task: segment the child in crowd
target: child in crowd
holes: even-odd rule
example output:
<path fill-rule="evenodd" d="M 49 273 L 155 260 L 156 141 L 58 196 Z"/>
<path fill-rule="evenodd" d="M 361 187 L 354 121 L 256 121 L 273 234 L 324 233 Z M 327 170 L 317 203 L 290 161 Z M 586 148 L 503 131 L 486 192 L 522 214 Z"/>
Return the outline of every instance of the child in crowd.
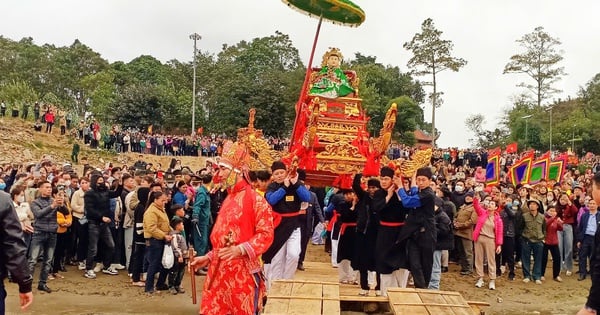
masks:
<path fill-rule="evenodd" d="M 184 229 L 183 221 L 180 217 L 176 216 L 171 219 L 170 224 L 172 228 L 169 234 L 173 236 L 171 243 L 171 246 L 176 260 L 173 266 L 169 271 L 168 280 L 169 292 L 172 294 L 184 293 L 185 292 L 181 284 L 183 276 L 185 272 L 188 256 L 188 247 L 184 237 L 181 234 Z"/>

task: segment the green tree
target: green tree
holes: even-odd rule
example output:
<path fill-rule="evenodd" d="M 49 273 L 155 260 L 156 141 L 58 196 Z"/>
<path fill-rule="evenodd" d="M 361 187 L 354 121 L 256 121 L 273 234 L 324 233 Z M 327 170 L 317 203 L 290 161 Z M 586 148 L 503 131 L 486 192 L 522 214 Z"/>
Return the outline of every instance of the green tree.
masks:
<path fill-rule="evenodd" d="M 543 27 L 540 26 L 535 28 L 533 32 L 526 34 L 521 38 L 516 41 L 525 50 L 521 53 L 510 57 L 510 62 L 506 64 L 503 73 L 521 73 L 525 74 L 535 81 L 535 85 L 523 82 L 516 86 L 525 88 L 535 95 L 537 102 L 537 106 L 541 106 L 543 101 L 548 99 L 554 94 L 561 91 L 553 87 L 553 84 L 562 79 L 562 76 L 566 75 L 564 68 L 557 65 L 563 60 L 562 51 L 557 51 L 558 47 L 561 43 L 557 38 L 552 37 L 544 31 Z"/>
<path fill-rule="evenodd" d="M 143 128 L 144 131 L 149 125 L 153 125 L 157 129 L 163 126 L 164 117 L 163 104 L 164 98 L 155 85 L 147 84 L 136 84 L 127 86 L 120 94 L 115 102 L 114 109 L 111 113 L 110 119 L 116 123 L 121 125 L 126 128 L 131 127 Z"/>
<path fill-rule="evenodd" d="M 452 56 L 453 43 L 449 40 L 445 40 L 441 39 L 442 31 L 436 29 L 432 19 L 428 18 L 421 24 L 421 33 L 416 33 L 410 42 L 404 43 L 403 47 L 412 52 L 413 56 L 408 62 L 407 65 L 410 69 L 414 69 L 412 73 L 418 76 L 431 75 L 432 80 L 431 83 L 433 91 L 430 95 L 430 99 L 432 106 L 432 120 L 431 133 L 433 137 L 433 141 L 432 145 L 435 147 L 436 138 L 435 117 L 436 108 L 440 107 L 442 103 L 441 96 L 442 92 L 438 91 L 437 82 L 437 74 L 446 70 L 459 71 L 459 69 L 467 64 L 466 60 Z"/>
<path fill-rule="evenodd" d="M 465 124 L 468 129 L 474 134 L 475 138 L 470 140 L 473 145 L 478 148 L 489 148 L 508 145 L 510 134 L 510 132 L 508 129 L 501 127 L 497 127 L 492 130 L 487 130 L 482 127 L 485 123 L 485 117 L 481 114 L 475 114 L 470 116 L 465 119 Z"/>
<path fill-rule="evenodd" d="M 14 81 L 0 86 L 0 100 L 4 100 L 8 108 L 16 109 L 20 110 L 23 103 L 31 104 L 39 99 L 38 93 L 25 81 Z"/>
<path fill-rule="evenodd" d="M 422 108 L 417 105 L 409 96 L 402 96 L 397 98 L 396 98 L 389 101 L 388 107 L 393 103 L 397 103 L 398 115 L 394 129 L 396 136 L 399 138 L 400 142 L 411 146 L 415 144 L 416 140 L 414 136 L 414 132 L 422 121 L 423 113 Z"/>

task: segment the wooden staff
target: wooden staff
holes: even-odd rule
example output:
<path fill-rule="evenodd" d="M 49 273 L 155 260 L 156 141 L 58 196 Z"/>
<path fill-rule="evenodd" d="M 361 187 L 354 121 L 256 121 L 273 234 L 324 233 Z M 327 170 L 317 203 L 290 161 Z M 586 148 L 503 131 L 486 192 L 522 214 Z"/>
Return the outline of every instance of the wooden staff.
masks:
<path fill-rule="evenodd" d="M 234 245 L 233 234 L 231 230 L 225 237 L 225 242 L 224 247 L 229 247 Z M 221 260 L 218 256 L 218 253 L 215 253 L 217 261 L 216 262 L 215 273 L 221 271 L 219 270 L 220 268 Z M 215 274 L 211 275 L 211 276 L 207 285 L 207 290 L 210 290 L 215 277 Z"/>
<path fill-rule="evenodd" d="M 193 259 L 195 255 L 194 249 L 189 247 L 188 252 L 188 269 L 190 274 L 191 282 L 192 300 L 193 304 L 197 304 L 196 279 L 195 276 L 195 272 L 191 265 Z"/>

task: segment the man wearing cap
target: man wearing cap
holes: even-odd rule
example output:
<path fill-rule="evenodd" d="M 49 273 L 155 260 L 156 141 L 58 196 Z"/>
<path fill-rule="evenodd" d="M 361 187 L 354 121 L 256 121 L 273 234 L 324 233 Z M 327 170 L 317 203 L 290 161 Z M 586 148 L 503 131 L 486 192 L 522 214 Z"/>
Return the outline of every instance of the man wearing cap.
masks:
<path fill-rule="evenodd" d="M 405 242 L 395 243 L 404 227 L 407 211 L 400 201 L 395 189 L 403 190 L 402 183 L 394 184 L 394 170 L 387 166 L 380 169 L 380 183 L 381 189 L 374 192 L 372 205 L 379 218 L 377 230 L 377 236 L 375 248 L 375 255 L 376 271 L 380 274 L 381 282 L 381 295 L 387 296 L 387 289 L 391 287 L 398 287 L 405 288 L 408 281 L 408 274 L 406 257 Z"/>
<path fill-rule="evenodd" d="M 478 216 L 473 206 L 474 192 L 470 191 L 465 194 L 464 203 L 458 210 L 453 221 L 455 238 L 459 257 L 459 263 L 461 267 L 460 275 L 469 275 L 473 273 L 473 225 L 478 221 Z"/>
<path fill-rule="evenodd" d="M 417 170 L 413 179 L 411 191 L 418 187 L 418 193 L 414 194 L 407 194 L 405 190 L 399 188 L 398 193 L 404 207 L 410 208 L 406 221 L 406 225 L 398 239 L 400 240 L 408 240 L 407 245 L 409 265 L 409 269 L 413 275 L 414 283 L 416 288 L 427 288 L 431 279 L 431 275 L 433 266 L 433 254 L 436 244 L 436 236 L 434 204 L 435 193 L 430 186 L 432 175 L 432 171 L 430 167 L 422 167 Z"/>
<path fill-rule="evenodd" d="M 260 312 L 265 291 L 264 278 L 261 274 L 261 266 L 259 258 L 269 247 L 273 240 L 273 219 L 269 205 L 251 186 L 248 171 L 249 154 L 243 144 L 227 142 L 224 146 L 222 157 L 219 163 L 219 171 L 215 176 L 228 190 L 228 194 L 221 207 L 210 237 L 213 249 L 205 255 L 193 258 L 192 267 L 197 270 L 208 265 L 208 272 L 202 294 L 200 313 L 205 315 L 218 314 L 256 314 Z"/>
<path fill-rule="evenodd" d="M 265 197 L 268 202 L 272 206 L 275 220 L 275 234 L 273 243 L 269 249 L 263 254 L 263 258 L 265 265 L 265 272 L 269 287 L 273 280 L 282 279 L 292 279 L 297 268 L 301 247 L 300 215 L 304 214 L 306 210 L 301 210 L 301 202 L 310 202 L 310 193 L 298 179 L 297 173 L 291 178 L 284 163 L 280 161 L 274 161 L 271 167 L 273 182 L 268 186 Z M 276 217 L 279 216 L 280 220 Z"/>
<path fill-rule="evenodd" d="M 356 174 L 352 186 L 358 198 L 356 206 L 357 218 L 357 222 L 355 244 L 355 257 L 352 261 L 352 268 L 359 271 L 361 290 L 358 295 L 364 296 L 368 295 L 369 290 L 368 275 L 368 271 L 376 271 L 376 262 L 375 258 L 377 237 L 379 221 L 378 215 L 373 205 L 374 197 L 377 192 L 381 190 L 380 181 L 375 178 L 370 178 L 367 182 L 367 187 L 366 192 L 361 185 L 362 174 Z M 380 287 L 381 283 L 380 274 L 377 272 L 377 280 L 375 290 L 380 293 Z"/>
<path fill-rule="evenodd" d="M 541 263 L 543 252 L 543 243 L 545 239 L 546 231 L 546 222 L 543 214 L 538 210 L 542 208 L 541 202 L 535 199 L 531 199 L 527 201 L 528 212 L 523 212 L 523 218 L 520 224 L 521 238 L 521 256 L 523 273 L 524 277 L 523 282 L 527 283 L 533 280 L 537 284 L 542 284 L 541 277 L 542 276 Z M 533 272 L 531 272 L 530 260 L 532 255 L 534 259 Z"/>

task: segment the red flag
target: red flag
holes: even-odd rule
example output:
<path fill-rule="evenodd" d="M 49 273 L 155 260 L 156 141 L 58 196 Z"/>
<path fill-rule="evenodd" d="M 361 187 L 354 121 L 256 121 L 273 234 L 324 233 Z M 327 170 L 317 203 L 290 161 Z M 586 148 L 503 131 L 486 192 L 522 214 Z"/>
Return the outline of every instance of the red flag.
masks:
<path fill-rule="evenodd" d="M 518 148 L 518 144 L 517 142 L 513 142 L 513 143 L 507 145 L 506 149 L 506 153 L 509 154 L 516 153 Z"/>
<path fill-rule="evenodd" d="M 488 150 L 488 157 L 492 157 L 498 155 L 500 155 L 502 151 L 500 147 L 495 147 L 497 148 L 494 148 L 490 150 Z"/>

